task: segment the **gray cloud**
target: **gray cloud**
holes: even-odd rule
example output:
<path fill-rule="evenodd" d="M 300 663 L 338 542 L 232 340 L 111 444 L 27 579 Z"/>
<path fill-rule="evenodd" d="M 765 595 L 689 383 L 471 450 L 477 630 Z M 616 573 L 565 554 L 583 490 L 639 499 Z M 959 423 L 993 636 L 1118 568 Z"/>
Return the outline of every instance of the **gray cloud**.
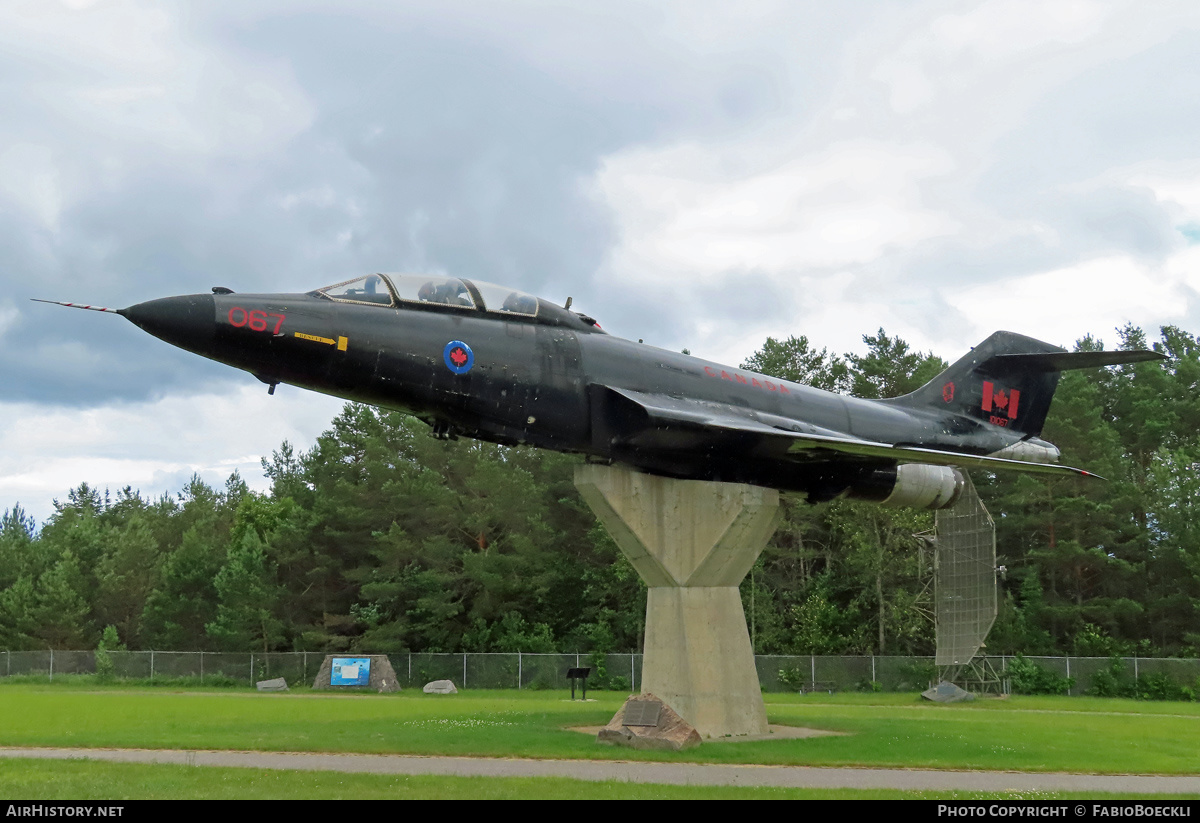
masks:
<path fill-rule="evenodd" d="M 167 146 L 150 146 L 140 164 L 124 148 L 127 169 L 112 185 L 79 192 L 63 209 L 53 230 L 12 209 L 0 216 L 0 247 L 7 262 L 3 278 L 20 315 L 0 356 L 0 380 L 9 399 L 92 402 L 105 395 L 136 397 L 185 388 L 212 378 L 212 367 L 133 332 L 116 331 L 110 318 L 79 316 L 25 301 L 33 296 L 122 305 L 171 293 L 204 291 L 217 282 L 242 290 L 304 290 L 365 270 L 430 266 L 541 290 L 563 290 L 559 278 L 591 274 L 609 241 L 604 207 L 590 201 L 581 184 L 600 154 L 627 138 L 616 112 L 591 111 L 551 78 L 465 44 L 410 31 L 406 38 L 351 18 L 282 20 L 267 32 L 243 33 L 242 49 L 256 48 L 264 59 L 286 56 L 319 113 L 311 127 L 268 156 L 180 157 Z M 61 149 L 95 150 L 88 183 L 99 177 L 105 148 L 81 136 Z M 316 38 L 322 47 L 306 52 L 304 44 Z"/>
<path fill-rule="evenodd" d="M 920 26 L 895 3 L 852 15 L 826 4 L 763 4 L 731 18 L 720 4 L 544 4 L 410 3 L 395 11 L 372 3 L 207 3 L 184 18 L 167 11 L 159 34 L 136 39 L 135 55 L 122 62 L 116 24 L 75 56 L 67 43 L 0 51 L 0 103 L 12 116 L 0 130 L 0 179 L 12 146 L 34 159 L 0 196 L 0 319 L 9 305 L 19 314 L 0 328 L 0 383 L 7 398 L 73 404 L 203 390 L 227 380 L 250 380 L 154 341 L 122 321 L 27 303 L 33 296 L 121 305 L 221 284 L 242 291 L 307 289 L 368 270 L 435 269 L 510 284 L 560 301 L 568 295 L 614 331 L 673 347 L 694 346 L 698 321 L 803 329 L 806 306 L 769 299 L 773 278 L 751 265 L 656 289 L 613 290 L 604 265 L 620 239 L 609 206 L 589 186 L 604 159 L 622 150 L 678 144 L 760 142 L 786 160 L 788 147 L 812 137 L 815 121 L 845 78 L 847 44 L 880 26 Z M 999 135 L 978 175 L 926 184 L 919 203 L 962 219 L 962 232 L 927 238 L 878 261 L 848 266 L 862 295 L 888 296 L 899 318 L 935 338 L 946 323 L 964 323 L 941 290 L 966 283 L 993 283 L 1109 252 L 1160 260 L 1183 243 L 1170 212 L 1151 195 L 1107 178 L 1107 171 L 1153 158 L 1191 158 L 1200 88 L 1193 33 L 1183 33 L 1154 48 L 1104 62 L 1066 82 L 1050 83 L 1019 126 Z M 820 121 L 834 142 L 862 116 L 864 133 L 907 140 L 927 121 L 886 110 L 883 85 L 859 77 L 844 119 Z M 954 145 L 953 113 L 941 112 L 945 143 Z M 1004 222 L 1042 224 L 1046 235 L 1015 230 Z M 881 48 L 895 40 L 876 31 L 869 42 Z M 883 320 L 861 318 L 867 333 Z"/>
<path fill-rule="evenodd" d="M 304 290 L 370 269 L 437 269 L 518 286 L 559 300 L 570 294 L 597 314 L 629 304 L 594 279 L 615 239 L 608 209 L 587 187 L 602 157 L 625 146 L 664 141 L 692 132 L 722 133 L 794 108 L 797 90 L 813 86 L 778 52 L 755 48 L 754 38 L 706 47 L 669 34 L 681 18 L 647 13 L 641 4 L 615 5 L 603 16 L 579 6 L 565 13 L 537 4 L 514 7 L 493 25 L 470 16 L 496 13 L 468 4 L 416 4 L 398 12 L 380 12 L 376 6 L 264 5 L 246 12 L 219 4 L 163 28 L 160 42 L 143 43 L 147 65 L 130 73 L 113 68 L 97 86 L 87 73 L 89 61 L 66 56 L 56 68 L 27 58 L 8 65 L 22 81 L 0 92 L 7 110 L 20 112 L 26 127 L 4 139 L 48 148 L 47 173 L 56 179 L 62 210 L 40 227 L 30 214 L 0 213 L 0 248 L 7 263 L 1 281 L 20 313 L 15 341 L 0 354 L 0 380 L 10 398 L 79 403 L 200 388 L 218 378 L 211 366 L 93 317 L 66 317 L 25 301 L 32 296 L 124 305 L 167 294 L 205 291 L 215 283 L 241 290 Z M 822 27 L 845 26 L 834 14 L 816 14 L 810 37 L 822 41 Z M 179 43 L 179 67 L 162 68 L 154 47 L 168 48 Z"/>

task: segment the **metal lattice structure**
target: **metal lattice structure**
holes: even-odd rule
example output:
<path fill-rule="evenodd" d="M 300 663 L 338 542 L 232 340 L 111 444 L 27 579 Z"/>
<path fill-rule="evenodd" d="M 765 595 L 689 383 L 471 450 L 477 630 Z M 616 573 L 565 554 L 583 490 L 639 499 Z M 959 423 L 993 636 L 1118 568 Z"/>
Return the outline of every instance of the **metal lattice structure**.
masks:
<path fill-rule="evenodd" d="M 936 666 L 963 668 L 970 662 L 982 645 L 995 620 L 997 613 L 996 553 L 994 522 L 983 505 L 970 478 L 966 476 L 965 487 L 958 501 L 949 509 L 938 511 L 936 516 L 935 589 L 936 617 Z M 944 679 L 951 679 L 954 675 L 948 672 Z"/>

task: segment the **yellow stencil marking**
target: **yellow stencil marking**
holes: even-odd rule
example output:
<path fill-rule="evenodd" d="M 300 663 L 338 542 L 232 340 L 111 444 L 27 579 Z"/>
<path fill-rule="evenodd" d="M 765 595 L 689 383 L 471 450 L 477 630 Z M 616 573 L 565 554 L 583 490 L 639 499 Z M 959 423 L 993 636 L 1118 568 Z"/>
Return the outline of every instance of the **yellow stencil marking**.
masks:
<path fill-rule="evenodd" d="M 347 351 L 348 339 L 343 336 L 339 336 L 337 342 L 337 347 L 339 351 Z"/>
<path fill-rule="evenodd" d="M 334 345 L 335 341 L 331 339 L 299 332 L 294 332 L 295 337 L 306 340 L 323 343 L 329 345 Z M 339 343 L 339 347 L 344 351 L 344 347 Z M 346 338 L 339 338 L 340 342 Z"/>

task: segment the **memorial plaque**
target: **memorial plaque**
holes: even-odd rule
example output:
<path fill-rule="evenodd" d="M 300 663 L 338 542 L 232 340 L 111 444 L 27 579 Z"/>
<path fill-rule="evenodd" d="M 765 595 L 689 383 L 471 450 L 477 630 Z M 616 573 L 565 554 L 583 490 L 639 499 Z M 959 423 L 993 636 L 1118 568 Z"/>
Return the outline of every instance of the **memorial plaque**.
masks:
<path fill-rule="evenodd" d="M 336 686 L 363 686 L 368 685 L 370 678 L 370 658 L 333 658 L 332 662 L 331 685 Z"/>
<path fill-rule="evenodd" d="M 387 655 L 375 655 L 359 657 L 347 657 L 339 655 L 327 655 L 317 673 L 312 686 L 313 690 L 334 689 L 371 689 L 381 692 L 393 692 L 399 690 L 398 678 Z"/>
<path fill-rule="evenodd" d="M 654 727 L 658 725 L 663 703 L 656 701 L 631 701 L 626 706 L 622 726 L 645 726 Z"/>

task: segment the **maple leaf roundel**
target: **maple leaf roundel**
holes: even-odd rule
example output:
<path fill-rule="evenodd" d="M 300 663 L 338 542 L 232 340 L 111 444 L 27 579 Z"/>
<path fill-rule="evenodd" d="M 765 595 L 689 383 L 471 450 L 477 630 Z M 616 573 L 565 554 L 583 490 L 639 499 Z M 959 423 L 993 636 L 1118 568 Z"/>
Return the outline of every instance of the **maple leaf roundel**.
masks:
<path fill-rule="evenodd" d="M 464 341 L 454 340 L 447 343 L 443 351 L 443 360 L 448 369 L 455 374 L 462 375 L 470 371 L 474 364 L 474 355 L 472 350 Z"/>

